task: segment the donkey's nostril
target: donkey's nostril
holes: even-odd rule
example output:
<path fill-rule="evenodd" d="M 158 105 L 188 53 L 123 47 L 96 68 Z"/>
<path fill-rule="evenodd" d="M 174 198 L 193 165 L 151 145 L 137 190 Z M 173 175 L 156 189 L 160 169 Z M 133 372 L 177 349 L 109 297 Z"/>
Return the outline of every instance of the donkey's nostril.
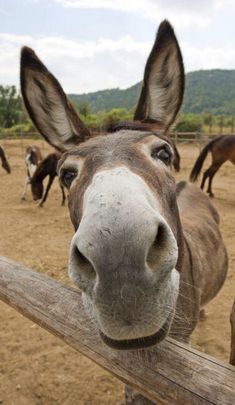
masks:
<path fill-rule="evenodd" d="M 157 233 L 155 239 L 150 248 L 148 252 L 147 258 L 147 262 L 150 268 L 154 269 L 157 265 L 159 265 L 162 258 L 163 258 L 165 247 L 166 249 L 167 241 L 167 231 L 163 223 L 158 226 Z"/>
<path fill-rule="evenodd" d="M 155 238 L 154 245 L 155 245 L 161 248 L 162 246 L 163 248 L 165 241 L 166 243 L 166 231 L 164 225 L 162 225 L 162 224 L 158 226 L 158 229 L 157 234 Z"/>
<path fill-rule="evenodd" d="M 71 258 L 72 264 L 77 273 L 83 273 L 84 276 L 90 279 L 92 279 L 97 276 L 93 266 L 90 262 L 81 252 L 75 244 L 72 249 L 71 256 Z"/>

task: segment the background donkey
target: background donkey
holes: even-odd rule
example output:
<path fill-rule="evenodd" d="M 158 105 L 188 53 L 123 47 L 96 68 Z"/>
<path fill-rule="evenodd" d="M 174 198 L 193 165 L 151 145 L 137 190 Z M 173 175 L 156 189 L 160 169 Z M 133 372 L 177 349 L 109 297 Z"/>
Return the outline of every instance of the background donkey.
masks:
<path fill-rule="evenodd" d="M 11 169 L 8 161 L 7 160 L 4 150 L 0 145 L 0 157 L 2 164 L 2 166 L 9 175 L 11 173 Z"/>
<path fill-rule="evenodd" d="M 52 185 L 57 174 L 57 167 L 58 161 L 62 155 L 59 153 L 50 153 L 45 159 L 41 161 L 36 170 L 30 181 L 34 201 L 41 199 L 39 206 L 42 207 L 47 198 L 50 189 Z M 65 199 L 66 199 L 63 185 L 59 182 L 62 194 L 62 201 L 61 205 L 63 206 L 65 203 Z M 43 182 L 46 177 L 49 177 L 45 193 L 44 194 L 44 189 Z"/>
<path fill-rule="evenodd" d="M 58 82 L 42 63 L 31 49 L 23 47 L 21 59 L 21 86 L 25 105 L 35 125 L 49 143 L 64 153 L 58 167 L 60 179 L 69 190 L 69 211 L 76 232 L 71 243 L 69 262 L 69 275 L 82 291 L 84 301 L 105 344 L 117 349 L 134 349 L 157 344 L 168 335 L 187 342 L 198 321 L 200 308 L 213 298 L 222 286 L 227 272 L 227 255 L 218 226 L 219 216 L 206 195 L 194 185 L 184 182 L 176 185 L 170 169 L 174 153 L 170 139 L 165 135 L 174 121 L 182 102 L 184 87 L 184 73 L 181 53 L 173 29 L 165 20 L 160 26 L 156 40 L 146 65 L 142 90 L 131 129 L 123 127 L 120 131 L 91 139 L 90 134 L 74 110 Z M 130 400 L 133 404 L 136 396 L 132 394 Z M 147 403 L 141 396 L 141 403 Z"/>
<path fill-rule="evenodd" d="M 32 145 L 34 146 L 29 146 L 26 148 L 25 159 L 27 174 L 23 191 L 21 198 L 21 200 L 25 200 L 26 199 L 26 195 L 27 187 L 30 183 L 34 173 L 35 173 L 37 167 L 42 160 L 42 156 L 40 148 L 38 146 Z"/>

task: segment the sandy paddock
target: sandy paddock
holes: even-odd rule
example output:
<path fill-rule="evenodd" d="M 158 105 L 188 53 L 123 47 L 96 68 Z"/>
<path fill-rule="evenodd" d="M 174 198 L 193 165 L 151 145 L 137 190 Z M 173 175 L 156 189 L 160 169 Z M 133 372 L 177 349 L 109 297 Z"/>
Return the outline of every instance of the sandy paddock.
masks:
<path fill-rule="evenodd" d="M 118 404 L 122 401 L 123 384 L 89 360 L 74 351 L 59 340 L 28 320 L 6 305 L 1 302 L 0 309 L 0 404 L 9 405 L 44 405 L 59 404 L 63 405 L 92 404 Z M 70 221 L 67 208 L 60 206 L 61 198 L 57 180 L 43 209 L 38 208 L 28 192 L 28 201 L 21 203 L 20 198 L 25 176 L 23 156 L 25 147 L 33 142 L 24 141 L 8 141 L 2 142 L 12 166 L 12 175 L 7 175 L 0 166 L 0 223 L 1 229 L 0 254 L 11 258 L 63 282 L 69 283 L 66 269 L 68 248 L 73 231 Z M 229 253 L 229 272 L 225 285 L 214 301 L 207 306 L 206 319 L 200 322 L 193 336 L 193 346 L 224 361 L 228 360 L 230 339 L 229 314 L 235 293 L 235 166 L 227 162 L 215 177 L 214 186 L 216 197 L 213 201 L 221 216 L 221 228 Z M 182 158 L 182 171 L 176 178 L 185 180 L 198 153 L 197 146 L 183 145 L 179 147 Z M 43 148 L 44 155 L 51 149 L 42 141 L 33 141 Z"/>

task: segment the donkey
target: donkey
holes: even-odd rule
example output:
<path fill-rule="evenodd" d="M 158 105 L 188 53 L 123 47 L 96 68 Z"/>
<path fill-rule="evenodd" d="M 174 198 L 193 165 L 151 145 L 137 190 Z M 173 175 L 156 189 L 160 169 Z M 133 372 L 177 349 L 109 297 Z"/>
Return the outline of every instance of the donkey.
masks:
<path fill-rule="evenodd" d="M 181 341 L 189 342 L 190 336 L 198 322 L 200 309 L 215 296 L 224 283 L 227 271 L 227 254 L 219 229 L 219 215 L 207 196 L 198 188 L 187 182 L 176 184 L 170 170 L 174 154 L 172 144 L 167 132 L 174 121 L 181 105 L 184 91 L 184 69 L 180 49 L 172 27 L 166 20 L 160 25 L 156 39 L 146 65 L 141 93 L 134 115 L 134 121 L 131 129 L 123 127 L 118 132 L 92 137 L 73 108 L 56 78 L 51 74 L 30 48 L 24 47 L 21 54 L 21 86 L 24 102 L 30 116 L 38 130 L 49 143 L 63 153 L 58 165 L 59 179 L 69 190 L 69 210 L 75 233 L 71 242 L 68 267 L 70 277 L 81 290 L 84 304 L 91 316 L 104 343 L 115 349 L 137 349 L 157 344 L 169 335 Z"/>
<path fill-rule="evenodd" d="M 60 153 L 50 153 L 45 159 L 41 161 L 33 175 L 30 181 L 32 194 L 35 201 L 41 199 L 39 207 L 42 207 L 47 198 L 50 189 L 57 174 L 57 165 L 61 155 Z M 63 185 L 59 182 L 62 194 L 62 201 L 61 205 L 63 206 L 65 203 L 65 199 L 66 199 Z M 48 175 L 49 178 L 45 193 L 44 192 L 43 181 Z"/>
<path fill-rule="evenodd" d="M 200 172 L 205 159 L 210 151 L 212 155 L 212 163 L 210 167 L 204 172 L 203 177 L 200 188 L 203 189 L 207 178 L 209 178 L 207 192 L 211 197 L 215 197 L 212 191 L 212 181 L 214 176 L 224 162 L 228 160 L 234 164 L 235 164 L 235 135 L 223 135 L 214 139 L 207 144 L 201 152 L 196 161 L 190 175 L 190 181 L 195 182 Z"/>
<path fill-rule="evenodd" d="M 0 157 L 2 164 L 2 166 L 9 175 L 11 173 L 11 169 L 8 161 L 7 160 L 4 150 L 0 145 Z"/>
<path fill-rule="evenodd" d="M 26 148 L 25 159 L 27 174 L 23 191 L 21 198 L 21 200 L 25 200 L 26 198 L 26 193 L 28 184 L 29 185 L 38 165 L 42 160 L 42 156 L 40 148 L 38 146 L 32 145 L 34 146 L 29 146 Z"/>

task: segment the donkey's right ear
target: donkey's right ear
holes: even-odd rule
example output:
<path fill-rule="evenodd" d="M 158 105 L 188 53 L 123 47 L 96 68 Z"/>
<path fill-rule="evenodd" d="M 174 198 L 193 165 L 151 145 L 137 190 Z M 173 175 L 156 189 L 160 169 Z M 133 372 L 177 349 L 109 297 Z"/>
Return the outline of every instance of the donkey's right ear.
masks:
<path fill-rule="evenodd" d="M 155 42 L 146 64 L 143 83 L 141 92 L 134 116 L 134 120 L 150 123 L 156 122 L 160 124 L 165 133 L 174 121 L 181 105 L 184 91 L 184 69 L 182 57 L 179 45 L 173 30 L 169 22 L 165 20 L 160 25 Z"/>
<path fill-rule="evenodd" d="M 23 46 L 21 53 L 21 69 L 20 73 L 21 89 L 22 94 L 26 108 L 34 124 L 38 130 L 46 140 L 50 144 L 60 151 L 65 151 L 85 140 L 90 137 L 90 132 L 84 125 L 69 101 L 57 79 L 53 76 L 39 59 L 32 49 Z"/>

